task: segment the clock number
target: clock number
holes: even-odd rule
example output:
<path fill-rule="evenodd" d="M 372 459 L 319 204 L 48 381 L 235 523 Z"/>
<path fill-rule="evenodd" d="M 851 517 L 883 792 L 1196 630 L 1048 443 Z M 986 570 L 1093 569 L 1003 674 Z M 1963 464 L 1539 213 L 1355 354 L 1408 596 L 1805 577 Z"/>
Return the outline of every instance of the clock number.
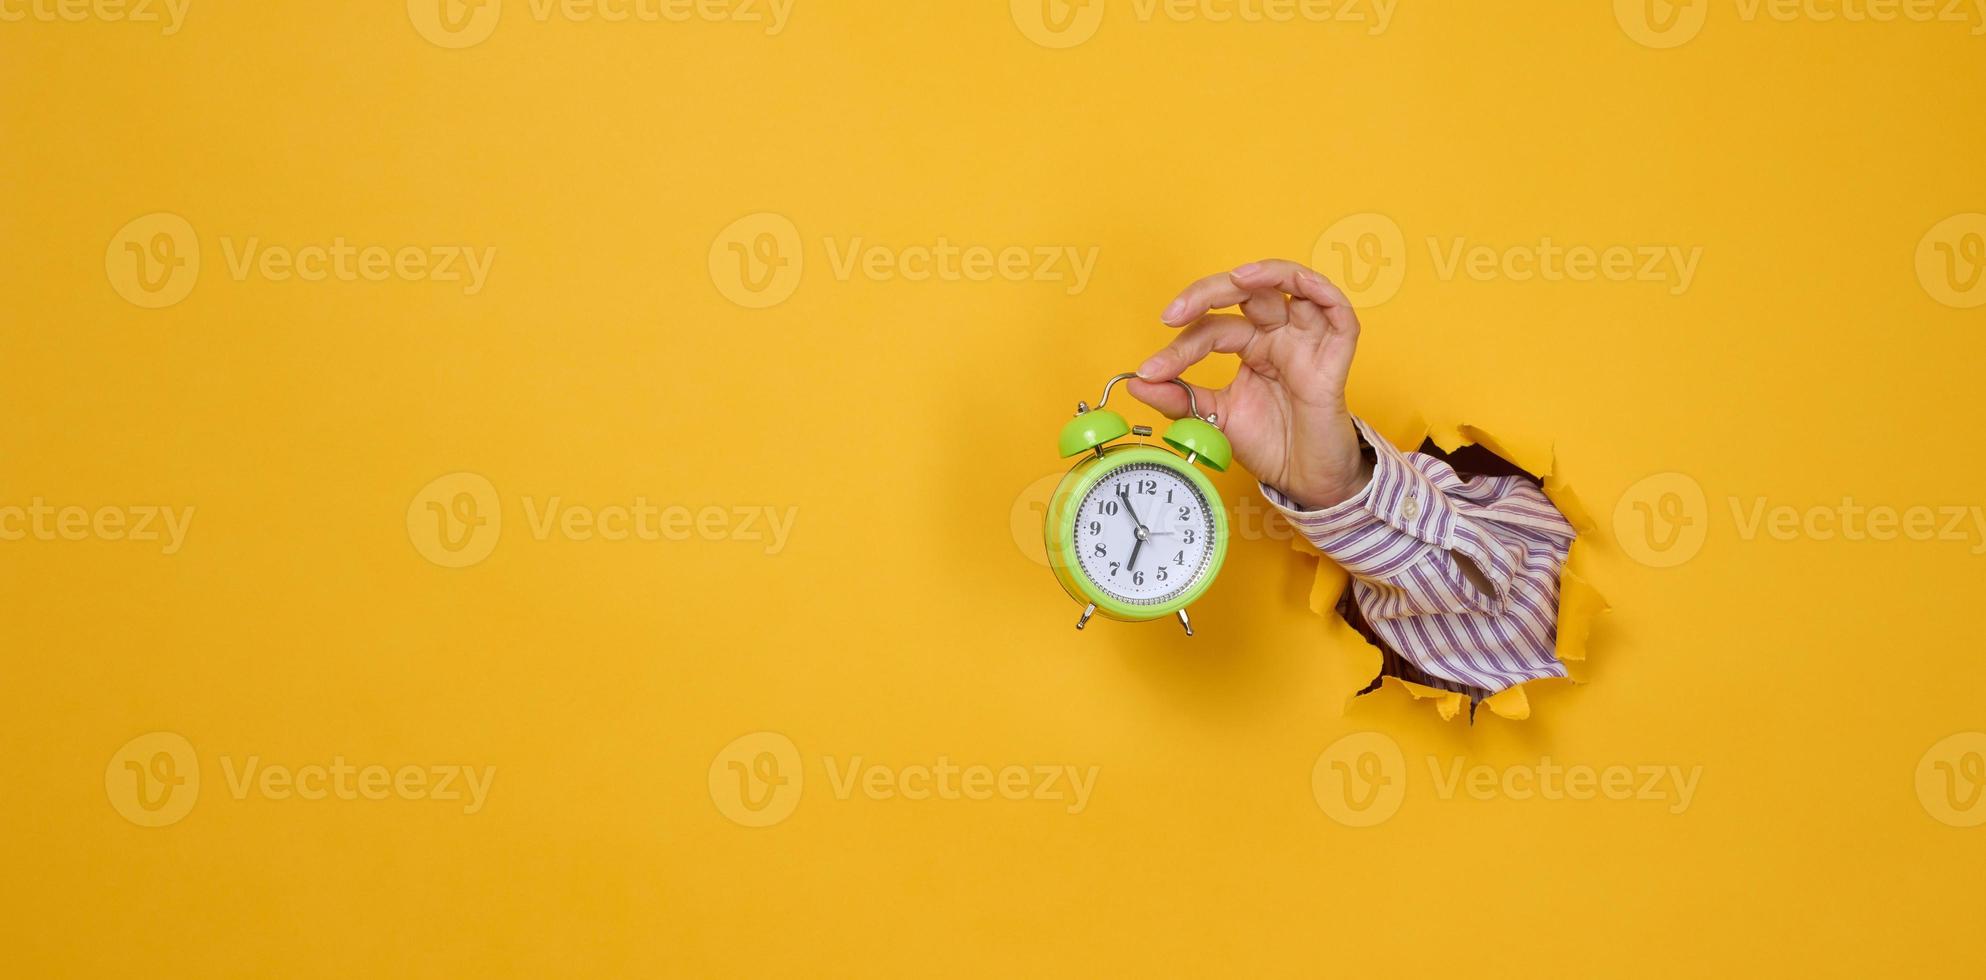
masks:
<path fill-rule="evenodd" d="M 1183 556 L 1183 549 L 1176 553 L 1173 560 L 1174 564 L 1183 567 L 1184 563 Z"/>
<path fill-rule="evenodd" d="M 1162 566 L 1156 570 L 1156 577 L 1159 582 L 1166 582 L 1168 579 L 1168 570 Z"/>
<path fill-rule="evenodd" d="M 1107 557 L 1107 549 L 1104 543 L 1099 542 L 1094 547 L 1094 555 L 1097 557 Z"/>
<path fill-rule="evenodd" d="M 1101 533 L 1101 523 L 1093 520 L 1088 527 L 1089 533 L 1093 535 Z"/>
<path fill-rule="evenodd" d="M 1108 564 L 1111 571 L 1111 575 L 1114 579 L 1120 568 L 1120 563 L 1112 562 Z"/>
<path fill-rule="evenodd" d="M 1179 520 L 1183 522 L 1190 519 L 1190 512 L 1189 508 L 1183 506 L 1179 508 Z"/>
<path fill-rule="evenodd" d="M 1185 529 L 1182 533 L 1184 543 L 1191 544 L 1195 542 L 1195 531 L 1191 529 Z"/>
<path fill-rule="evenodd" d="M 1134 585 L 1140 586 L 1144 585 L 1144 579 L 1145 577 L 1143 572 L 1134 572 L 1132 577 Z"/>
<path fill-rule="evenodd" d="M 1152 495 L 1156 493 L 1157 489 L 1157 481 L 1153 479 L 1144 479 L 1136 482 L 1136 492 L 1141 495 Z"/>
<path fill-rule="evenodd" d="M 1117 514 L 1119 506 L 1116 501 L 1106 499 L 1099 502 L 1099 512 L 1107 516 Z"/>

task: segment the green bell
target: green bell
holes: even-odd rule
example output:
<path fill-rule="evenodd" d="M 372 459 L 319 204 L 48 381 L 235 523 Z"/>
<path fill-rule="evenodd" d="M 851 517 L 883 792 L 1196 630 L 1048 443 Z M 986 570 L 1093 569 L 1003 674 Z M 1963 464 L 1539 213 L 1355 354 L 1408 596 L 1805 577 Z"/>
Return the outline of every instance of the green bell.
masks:
<path fill-rule="evenodd" d="M 1060 456 L 1067 457 L 1083 453 L 1130 434 L 1130 427 L 1123 417 L 1116 412 L 1100 408 L 1083 412 L 1065 423 L 1060 432 L 1058 449 Z"/>
<path fill-rule="evenodd" d="M 1192 456 L 1215 471 L 1225 471 L 1232 462 L 1232 447 L 1225 435 L 1214 425 L 1199 418 L 1189 416 L 1174 421 L 1163 434 L 1163 440 L 1179 452 Z"/>

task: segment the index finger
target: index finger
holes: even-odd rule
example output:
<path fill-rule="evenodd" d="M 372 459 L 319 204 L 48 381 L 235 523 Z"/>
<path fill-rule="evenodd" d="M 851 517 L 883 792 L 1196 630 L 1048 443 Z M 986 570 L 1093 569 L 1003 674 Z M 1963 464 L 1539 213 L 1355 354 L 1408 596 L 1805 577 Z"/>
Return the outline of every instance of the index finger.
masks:
<path fill-rule="evenodd" d="M 1309 300 L 1328 311 L 1338 307 L 1350 309 L 1345 295 L 1318 273 L 1290 260 L 1268 259 L 1242 265 L 1234 270 L 1205 277 L 1186 287 L 1162 313 L 1161 320 L 1167 324 L 1177 326 L 1193 322 L 1210 310 L 1239 304 L 1253 292 L 1273 288 L 1293 296 Z"/>
<path fill-rule="evenodd" d="M 1320 273 L 1294 261 L 1279 259 L 1266 259 L 1237 268 L 1229 274 L 1236 284 L 1247 289 L 1275 288 L 1293 296 L 1307 299 L 1328 311 L 1335 307 L 1350 307 L 1349 300 L 1338 287 Z"/>

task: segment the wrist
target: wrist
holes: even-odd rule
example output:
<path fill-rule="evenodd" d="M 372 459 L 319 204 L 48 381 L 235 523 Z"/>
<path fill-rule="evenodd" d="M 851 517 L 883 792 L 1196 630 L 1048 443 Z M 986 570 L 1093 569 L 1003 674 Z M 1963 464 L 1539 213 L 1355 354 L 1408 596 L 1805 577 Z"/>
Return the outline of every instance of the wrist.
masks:
<path fill-rule="evenodd" d="M 1359 495 L 1370 482 L 1374 469 L 1374 461 L 1360 453 L 1353 465 L 1341 471 L 1344 475 L 1340 479 L 1325 481 L 1299 487 L 1279 488 L 1299 510 L 1312 511 L 1327 510 Z"/>

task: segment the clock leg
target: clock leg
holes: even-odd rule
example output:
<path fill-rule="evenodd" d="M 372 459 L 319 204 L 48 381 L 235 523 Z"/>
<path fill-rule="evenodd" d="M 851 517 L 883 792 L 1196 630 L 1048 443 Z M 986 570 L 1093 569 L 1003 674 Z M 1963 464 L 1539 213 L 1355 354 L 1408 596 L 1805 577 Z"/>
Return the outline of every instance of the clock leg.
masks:
<path fill-rule="evenodd" d="M 1190 637 L 1194 635 L 1192 626 L 1186 610 L 1183 608 L 1178 611 L 1178 618 L 1185 630 L 1186 634 Z"/>
<path fill-rule="evenodd" d="M 1094 612 L 1096 607 L 1093 603 L 1087 605 L 1080 617 L 1076 625 L 1076 629 L 1083 630 Z"/>

